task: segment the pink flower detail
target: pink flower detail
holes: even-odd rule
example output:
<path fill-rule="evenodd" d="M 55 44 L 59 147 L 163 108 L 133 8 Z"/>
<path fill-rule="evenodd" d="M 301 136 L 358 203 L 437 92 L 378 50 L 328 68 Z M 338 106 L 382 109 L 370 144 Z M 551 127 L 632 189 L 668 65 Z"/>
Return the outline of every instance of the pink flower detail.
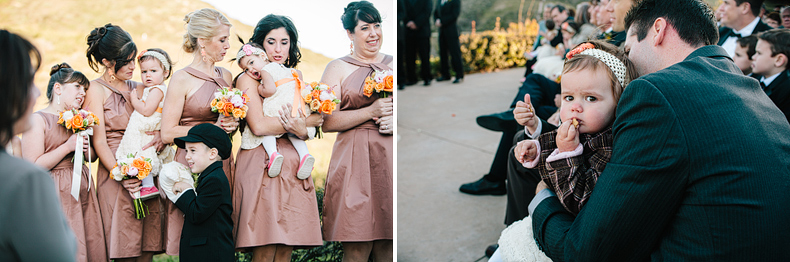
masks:
<path fill-rule="evenodd" d="M 253 47 L 251 45 L 247 44 L 245 44 L 242 48 L 242 50 L 246 53 L 244 54 L 248 56 L 253 54 Z"/>

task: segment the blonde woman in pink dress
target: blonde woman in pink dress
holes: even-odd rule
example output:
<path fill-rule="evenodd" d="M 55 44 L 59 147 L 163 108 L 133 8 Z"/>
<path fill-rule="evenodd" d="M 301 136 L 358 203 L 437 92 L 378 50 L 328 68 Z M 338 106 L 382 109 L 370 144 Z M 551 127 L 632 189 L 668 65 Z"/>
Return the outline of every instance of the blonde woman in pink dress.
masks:
<path fill-rule="evenodd" d="M 130 179 L 119 182 L 110 177 L 110 172 L 116 163 L 115 153 L 122 138 L 132 112 L 131 92 L 138 92 L 138 96 L 142 97 L 142 84 L 131 80 L 135 66 L 134 59 L 137 53 L 137 48 L 130 35 L 119 26 L 108 24 L 91 31 L 87 38 L 88 47 L 87 54 L 89 64 L 94 71 L 99 72 L 100 67 L 104 69 L 100 77 L 92 81 L 86 95 L 84 107 L 94 113 L 99 119 L 99 125 L 93 128 L 92 145 L 99 159 L 97 174 L 97 192 L 104 230 L 108 256 L 115 261 L 151 261 L 154 254 L 163 251 L 162 228 L 162 202 L 160 198 L 151 199 L 144 202 L 149 212 L 144 219 L 136 219 L 131 193 L 139 192 L 141 181 L 137 179 Z M 158 152 L 165 148 L 160 138 L 160 131 L 150 132 L 154 137 L 144 148 L 154 146 Z"/>
<path fill-rule="evenodd" d="M 349 3 L 342 17 L 343 25 L 352 44 L 352 54 L 329 62 L 321 80 L 329 86 L 339 86 L 337 95 L 341 101 L 338 111 L 325 117 L 323 128 L 328 132 L 339 132 L 333 151 L 327 176 L 323 215 L 323 235 L 325 241 L 342 241 L 345 261 L 367 261 L 371 257 L 376 261 L 392 261 L 393 229 L 393 98 L 379 98 L 377 94 L 369 97 L 363 95 L 364 80 L 375 70 L 391 70 L 393 57 L 379 52 L 383 38 L 380 14 L 370 2 L 363 1 Z"/>
<path fill-rule="evenodd" d="M 88 167 L 84 163 L 81 167 L 81 176 L 79 185 L 72 183 L 74 167 L 72 161 L 75 153 L 84 154 L 84 159 L 91 162 L 87 159 L 89 147 L 86 139 L 82 146 L 82 150 L 75 152 L 78 135 L 58 123 L 59 113 L 68 110 L 82 108 L 86 90 L 89 86 L 90 82 L 80 71 L 74 71 L 66 62 L 53 67 L 50 74 L 51 77 L 47 89 L 47 94 L 49 105 L 33 114 L 33 126 L 23 134 L 23 158 L 40 166 L 49 171 L 51 176 L 57 187 L 61 205 L 71 228 L 77 240 L 77 261 L 109 261 L 105 247 L 105 237 L 95 189 Z M 73 197 L 71 193 L 74 186 L 79 187 L 78 198 Z"/>
<path fill-rule="evenodd" d="M 292 250 L 296 248 L 308 248 L 322 245 L 319 216 L 314 184 L 311 176 L 303 180 L 296 177 L 300 164 L 298 152 L 288 137 L 284 136 L 276 139 L 276 147 L 283 158 L 279 177 L 270 177 L 267 168 L 272 152 L 267 152 L 260 142 L 249 150 L 245 145 L 239 150 L 236 167 L 237 175 L 234 187 L 233 207 L 234 233 L 237 248 L 253 251 L 253 261 L 290 261 Z M 236 81 L 237 88 L 246 91 L 250 99 L 248 103 L 249 108 L 242 137 L 242 145 L 261 136 L 291 133 L 303 140 L 308 137 L 307 127 L 319 126 L 323 120 L 320 114 L 313 114 L 306 118 L 288 106 L 282 108 L 279 117 L 264 117 L 263 98 L 258 92 L 259 83 L 249 70 L 248 74 L 241 74 Z M 296 28 L 288 18 L 270 14 L 260 20 L 250 41 L 263 47 L 269 61 L 290 68 L 295 67 L 299 61 L 300 53 L 296 44 L 298 40 Z M 302 81 L 300 71 L 299 77 L 291 82 Z"/>
<path fill-rule="evenodd" d="M 236 130 L 238 126 L 238 120 L 230 117 L 211 112 L 210 102 L 214 99 L 214 94 L 222 87 L 229 87 L 231 82 L 231 72 L 223 67 L 216 67 L 215 63 L 222 61 L 230 47 L 230 30 L 231 24 L 223 14 L 213 9 L 205 8 L 187 14 L 185 18 L 186 30 L 182 47 L 185 52 L 193 54 L 193 61 L 186 67 L 173 73 L 165 97 L 161 123 L 162 139 L 165 143 L 172 143 L 174 138 L 186 136 L 191 127 L 203 123 L 212 123 L 222 128 L 229 134 Z M 166 211 L 168 215 L 165 227 L 166 253 L 170 255 L 178 255 L 183 221 L 183 214 L 171 201 L 165 201 Z M 233 177 L 233 156 L 223 161 L 223 168 L 232 189 Z M 182 149 L 177 149 L 175 157 L 176 162 L 186 165 L 186 151 Z"/>

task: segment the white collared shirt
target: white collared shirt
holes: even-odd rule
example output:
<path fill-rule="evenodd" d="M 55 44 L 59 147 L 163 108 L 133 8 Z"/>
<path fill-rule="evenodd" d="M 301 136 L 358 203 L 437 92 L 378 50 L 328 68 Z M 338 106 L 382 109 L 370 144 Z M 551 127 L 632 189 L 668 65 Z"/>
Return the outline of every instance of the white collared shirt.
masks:
<path fill-rule="evenodd" d="M 770 85 L 782 72 L 781 72 L 766 78 L 767 77 L 762 77 L 760 81 L 765 84 L 766 87 Z"/>
<path fill-rule="evenodd" d="M 727 52 L 730 57 L 734 57 L 734 53 L 736 48 L 737 40 L 738 38 L 734 36 L 730 36 L 721 46 Z M 761 18 L 756 17 L 753 21 L 742 29 L 738 30 L 733 29 L 733 32 L 739 34 L 744 37 L 751 35 Z"/>

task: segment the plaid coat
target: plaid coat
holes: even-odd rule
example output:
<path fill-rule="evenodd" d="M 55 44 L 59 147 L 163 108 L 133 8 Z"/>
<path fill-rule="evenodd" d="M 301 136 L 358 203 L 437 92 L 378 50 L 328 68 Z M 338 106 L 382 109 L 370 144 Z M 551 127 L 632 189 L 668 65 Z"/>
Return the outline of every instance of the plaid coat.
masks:
<path fill-rule="evenodd" d="M 580 134 L 579 139 L 583 147 L 582 155 L 549 162 L 545 161 L 557 147 L 556 142 L 557 130 L 542 134 L 538 139 L 540 146 L 540 161 L 537 166 L 542 180 L 556 193 L 566 210 L 576 215 L 588 199 L 599 177 L 612 156 L 612 126 L 603 131 L 591 134 Z"/>

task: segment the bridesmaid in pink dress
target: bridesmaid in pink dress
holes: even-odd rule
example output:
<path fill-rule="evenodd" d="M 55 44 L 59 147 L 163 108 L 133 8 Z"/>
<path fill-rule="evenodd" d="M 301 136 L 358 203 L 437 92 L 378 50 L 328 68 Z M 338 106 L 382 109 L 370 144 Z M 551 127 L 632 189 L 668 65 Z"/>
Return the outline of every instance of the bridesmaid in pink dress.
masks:
<path fill-rule="evenodd" d="M 93 30 L 89 35 L 87 55 L 89 64 L 94 71 L 99 72 L 99 64 L 105 69 L 100 77 L 92 81 L 86 95 L 85 108 L 93 112 L 99 119 L 99 125 L 93 128 L 92 145 L 100 161 L 97 173 L 97 191 L 109 258 L 118 261 L 151 261 L 154 254 L 163 252 L 162 221 L 164 216 L 161 198 L 150 199 L 144 202 L 147 206 L 150 213 L 142 220 L 136 219 L 131 193 L 139 191 L 141 182 L 137 179 L 124 180 L 120 183 L 109 177 L 109 172 L 116 163 L 115 152 L 121 140 L 133 109 L 129 101 L 131 92 L 138 92 L 138 96 L 142 96 L 142 89 L 137 90 L 136 87 L 142 84 L 130 80 L 135 67 L 134 59 L 137 49 L 129 34 L 118 26 L 108 24 Z M 161 141 L 159 132 L 151 132 L 155 137 L 148 146 L 155 146 L 160 152 L 165 146 Z"/>
<path fill-rule="evenodd" d="M 393 57 L 379 52 L 382 40 L 381 19 L 379 12 L 368 1 L 350 2 L 341 18 L 353 47 L 352 54 L 329 62 L 321 80 L 330 86 L 339 86 L 338 95 L 341 101 L 338 111 L 325 117 L 323 128 L 328 132 L 339 132 L 333 151 L 327 176 L 323 215 L 323 233 L 325 241 L 342 241 L 345 261 L 367 261 L 371 256 L 376 261 L 392 261 L 393 217 L 393 98 L 379 98 L 377 94 L 368 97 L 363 95 L 364 80 L 375 70 L 391 70 Z"/>
<path fill-rule="evenodd" d="M 228 87 L 231 80 L 231 74 L 229 70 L 214 65 L 222 60 L 230 47 L 230 23 L 224 15 L 213 9 L 204 8 L 190 13 L 185 17 L 187 32 L 184 37 L 183 49 L 188 53 L 194 54 L 193 61 L 186 67 L 175 72 L 170 80 L 163 108 L 161 129 L 163 142 L 172 143 L 174 138 L 186 136 L 191 127 L 203 123 L 212 123 L 222 128 L 230 134 L 238 128 L 238 120 L 211 112 L 210 102 L 214 99 L 214 94 L 221 87 Z M 178 255 L 179 245 L 183 223 L 183 213 L 161 193 L 162 197 L 165 201 L 166 211 L 168 215 L 165 228 L 166 253 L 170 255 Z M 233 177 L 233 156 L 223 161 L 223 168 L 232 189 Z M 180 163 L 186 165 L 185 156 L 187 152 L 183 149 L 177 149 L 175 160 Z"/>
<path fill-rule="evenodd" d="M 287 137 L 283 136 L 277 139 L 277 148 L 284 158 L 280 175 L 273 178 L 268 176 L 267 164 L 270 154 L 260 145 L 252 149 L 240 149 L 237 160 L 233 207 L 234 233 L 237 248 L 250 250 L 253 254 L 253 261 L 290 261 L 292 250 L 296 248 L 309 248 L 322 245 L 319 216 L 315 190 L 312 177 L 302 180 L 298 179 L 296 175 L 300 164 L 298 153 Z M 249 111 L 245 121 L 249 128 L 242 131 L 257 136 L 291 133 L 307 140 L 307 126 L 319 126 L 323 120 L 320 114 L 313 114 L 308 117 L 291 117 L 291 107 L 283 108 L 281 117 L 264 117 L 262 106 L 263 99 L 258 92 L 258 82 L 245 73 L 237 78 L 237 88 L 245 90 L 250 98 L 248 103 Z M 297 44 L 296 29 L 288 18 L 271 14 L 261 19 L 250 42 L 261 44 L 270 61 L 292 68 L 296 66 L 300 54 Z"/>
<path fill-rule="evenodd" d="M 68 110 L 81 108 L 85 95 L 85 91 L 89 86 L 90 82 L 81 72 L 72 70 L 67 63 L 53 66 L 47 90 L 49 105 L 45 108 L 33 114 L 33 125 L 23 136 L 23 158 L 48 170 L 57 187 L 60 202 L 69 224 L 77 240 L 77 261 L 108 261 L 105 245 L 105 239 L 99 207 L 96 195 L 96 189 L 89 178 L 90 173 L 87 165 L 82 164 L 78 200 L 71 195 L 74 166 L 72 162 L 76 146 L 77 135 L 58 123 L 59 113 Z M 85 142 L 77 153 L 85 154 L 83 158 L 90 162 L 87 158 L 88 140 L 84 140 Z"/>

